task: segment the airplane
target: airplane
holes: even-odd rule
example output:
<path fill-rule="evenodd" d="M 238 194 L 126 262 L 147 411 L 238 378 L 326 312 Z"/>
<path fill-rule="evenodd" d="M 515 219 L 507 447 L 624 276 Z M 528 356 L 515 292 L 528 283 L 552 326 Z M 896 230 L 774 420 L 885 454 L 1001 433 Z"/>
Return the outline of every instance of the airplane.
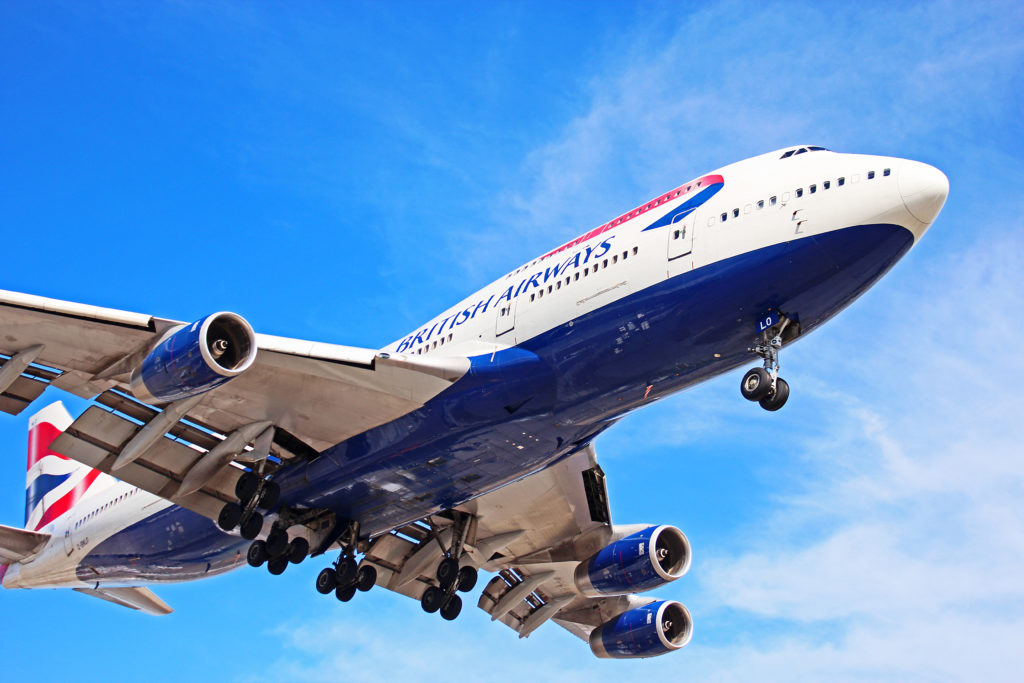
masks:
<path fill-rule="evenodd" d="M 741 379 L 741 395 L 771 412 L 784 407 L 791 390 L 779 373 L 781 351 L 836 315 L 879 280 L 925 234 L 944 204 L 950 187 L 945 174 L 930 165 L 900 158 L 841 153 L 806 144 L 755 156 L 690 180 L 508 272 L 400 339 L 375 350 L 259 334 L 238 314 L 220 311 L 190 323 L 0 290 L 0 410 L 17 415 L 51 386 L 94 402 L 74 421 L 59 404 L 46 407 L 30 420 L 25 529 L 0 527 L 0 558 L 5 588 L 66 587 L 156 615 L 171 611 L 147 586 L 214 575 L 246 564 L 279 574 L 307 557 L 336 557 L 316 578 L 316 590 L 345 602 L 377 585 L 419 600 L 423 610 L 455 620 L 482 570 L 491 573 L 477 606 L 525 638 L 549 620 L 585 640 L 597 657 L 643 658 L 679 650 L 693 637 L 693 618 L 682 604 L 645 595 L 685 575 L 693 555 L 684 532 L 668 524 L 612 524 L 606 479 L 595 455 L 594 440 L 624 416 L 659 399 L 754 362 Z"/>

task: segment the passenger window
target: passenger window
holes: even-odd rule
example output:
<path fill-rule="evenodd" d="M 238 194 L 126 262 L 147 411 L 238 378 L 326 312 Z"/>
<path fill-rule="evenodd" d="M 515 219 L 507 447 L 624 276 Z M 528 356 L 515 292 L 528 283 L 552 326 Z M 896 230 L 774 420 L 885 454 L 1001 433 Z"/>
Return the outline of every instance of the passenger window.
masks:
<path fill-rule="evenodd" d="M 613 255 L 612 262 L 613 264 L 618 262 L 618 257 L 617 255 Z"/>
<path fill-rule="evenodd" d="M 602 266 L 606 268 L 608 267 L 608 259 L 604 259 Z"/>
<path fill-rule="evenodd" d="M 733 217 L 735 218 L 739 216 L 739 210 L 738 208 L 734 208 L 733 211 Z"/>
<path fill-rule="evenodd" d="M 549 285 L 547 289 L 547 290 L 549 294 L 552 293 L 553 289 L 553 286 L 551 285 Z"/>
<path fill-rule="evenodd" d="M 799 188 L 795 191 L 795 195 L 798 199 L 799 198 L 803 196 L 803 188 Z"/>
<path fill-rule="evenodd" d="M 890 174 L 890 170 L 889 168 L 885 168 L 883 171 L 883 176 L 889 176 Z"/>
<path fill-rule="evenodd" d="M 727 220 L 727 213 L 722 213 L 721 216 L 721 221 L 724 222 Z"/>
<path fill-rule="evenodd" d="M 530 295 L 530 299 L 532 301 L 530 302 L 535 301 L 536 295 L 535 293 L 534 293 Z"/>
<path fill-rule="evenodd" d="M 622 257 L 624 260 L 628 258 L 628 251 L 624 251 Z"/>
<path fill-rule="evenodd" d="M 543 289 L 542 289 L 537 292 L 538 299 L 543 297 L 544 291 Z"/>
<path fill-rule="evenodd" d="M 568 286 L 571 282 L 571 278 L 569 277 L 568 276 L 565 280 L 565 284 Z"/>
<path fill-rule="evenodd" d="M 574 279 L 577 280 L 580 278 L 580 273 L 576 271 Z"/>
<path fill-rule="evenodd" d="M 816 192 L 817 186 L 814 184 L 813 184 L 809 186 L 809 193 L 813 194 L 814 193 Z"/>
<path fill-rule="evenodd" d="M 759 200 L 757 203 L 757 207 L 759 210 L 764 208 L 764 200 Z"/>
<path fill-rule="evenodd" d="M 873 171 L 869 171 L 867 174 L 867 179 L 874 179 L 875 175 L 875 172 Z"/>
<path fill-rule="evenodd" d="M 632 252 L 635 256 L 638 252 L 638 247 L 634 246 L 632 250 Z"/>
<path fill-rule="evenodd" d="M 839 179 L 838 177 L 837 184 L 839 186 L 843 186 L 845 183 L 845 179 L 844 177 L 840 177 Z"/>
<path fill-rule="evenodd" d="M 589 268 L 585 268 L 584 272 L 584 276 L 588 276 L 589 274 Z"/>
<path fill-rule="evenodd" d="M 830 189 L 831 183 L 829 180 L 827 180 L 823 182 L 823 189 L 826 190 Z"/>

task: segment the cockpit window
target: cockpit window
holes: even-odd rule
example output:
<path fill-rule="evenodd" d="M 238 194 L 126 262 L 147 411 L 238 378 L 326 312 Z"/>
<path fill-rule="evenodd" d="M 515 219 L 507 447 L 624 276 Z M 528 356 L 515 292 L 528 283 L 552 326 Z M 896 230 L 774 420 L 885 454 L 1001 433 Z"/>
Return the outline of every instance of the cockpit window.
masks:
<path fill-rule="evenodd" d="M 797 154 L 816 151 L 829 151 L 828 149 L 820 146 L 807 146 L 786 151 L 779 159 L 785 159 Z"/>

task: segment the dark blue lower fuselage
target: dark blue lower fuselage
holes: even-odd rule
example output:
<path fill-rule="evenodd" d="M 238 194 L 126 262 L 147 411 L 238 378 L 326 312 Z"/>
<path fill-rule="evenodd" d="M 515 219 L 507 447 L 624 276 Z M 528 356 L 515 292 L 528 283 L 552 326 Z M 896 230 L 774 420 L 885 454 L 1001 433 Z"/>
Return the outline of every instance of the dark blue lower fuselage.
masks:
<path fill-rule="evenodd" d="M 461 503 L 543 467 L 578 450 L 625 413 L 644 404 L 755 360 L 747 350 L 754 338 L 756 320 L 768 310 L 778 310 L 798 324 L 802 336 L 844 308 L 889 270 L 913 244 L 912 232 L 898 225 L 877 224 L 850 227 L 775 245 L 720 261 L 660 282 L 500 352 L 472 358 L 471 371 L 420 409 L 331 447 L 313 461 L 292 465 L 276 475 L 285 505 L 333 509 L 340 517 L 358 520 L 364 534 L 375 535 Z M 205 554 L 195 548 L 156 556 L 153 574 L 171 562 L 181 572 L 188 563 L 194 578 L 233 559 L 241 546 L 238 537 L 223 534 L 200 517 L 190 523 L 205 525 L 196 535 L 210 546 Z M 112 538 L 89 555 L 88 563 L 117 567 L 132 542 L 147 543 L 141 529 L 130 541 Z M 177 507 L 160 514 L 199 517 Z M 167 520 L 150 525 L 149 520 L 139 525 L 158 530 Z"/>

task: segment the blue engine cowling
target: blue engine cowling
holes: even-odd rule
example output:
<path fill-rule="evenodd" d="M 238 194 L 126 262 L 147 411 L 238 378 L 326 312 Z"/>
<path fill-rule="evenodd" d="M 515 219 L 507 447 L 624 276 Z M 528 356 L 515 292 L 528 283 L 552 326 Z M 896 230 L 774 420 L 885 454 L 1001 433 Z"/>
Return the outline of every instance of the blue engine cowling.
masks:
<path fill-rule="evenodd" d="M 577 566 L 574 577 L 577 588 L 584 595 L 590 597 L 629 594 L 650 590 L 679 578 L 688 571 L 691 560 L 691 549 L 686 536 L 675 526 L 652 526 L 614 541 L 589 559 Z"/>
<path fill-rule="evenodd" d="M 686 607 L 676 601 L 655 601 L 644 606 L 628 610 L 592 631 L 589 640 L 592 651 L 599 657 L 621 659 L 654 657 L 679 649 L 688 643 L 692 636 L 692 619 Z"/>
<path fill-rule="evenodd" d="M 164 337 L 131 373 L 130 382 L 132 393 L 145 402 L 171 402 L 204 393 L 224 383 L 248 369 L 254 362 L 257 352 L 255 335 L 249 323 L 235 313 L 219 312 L 210 315 L 192 324 L 180 326 Z"/>

